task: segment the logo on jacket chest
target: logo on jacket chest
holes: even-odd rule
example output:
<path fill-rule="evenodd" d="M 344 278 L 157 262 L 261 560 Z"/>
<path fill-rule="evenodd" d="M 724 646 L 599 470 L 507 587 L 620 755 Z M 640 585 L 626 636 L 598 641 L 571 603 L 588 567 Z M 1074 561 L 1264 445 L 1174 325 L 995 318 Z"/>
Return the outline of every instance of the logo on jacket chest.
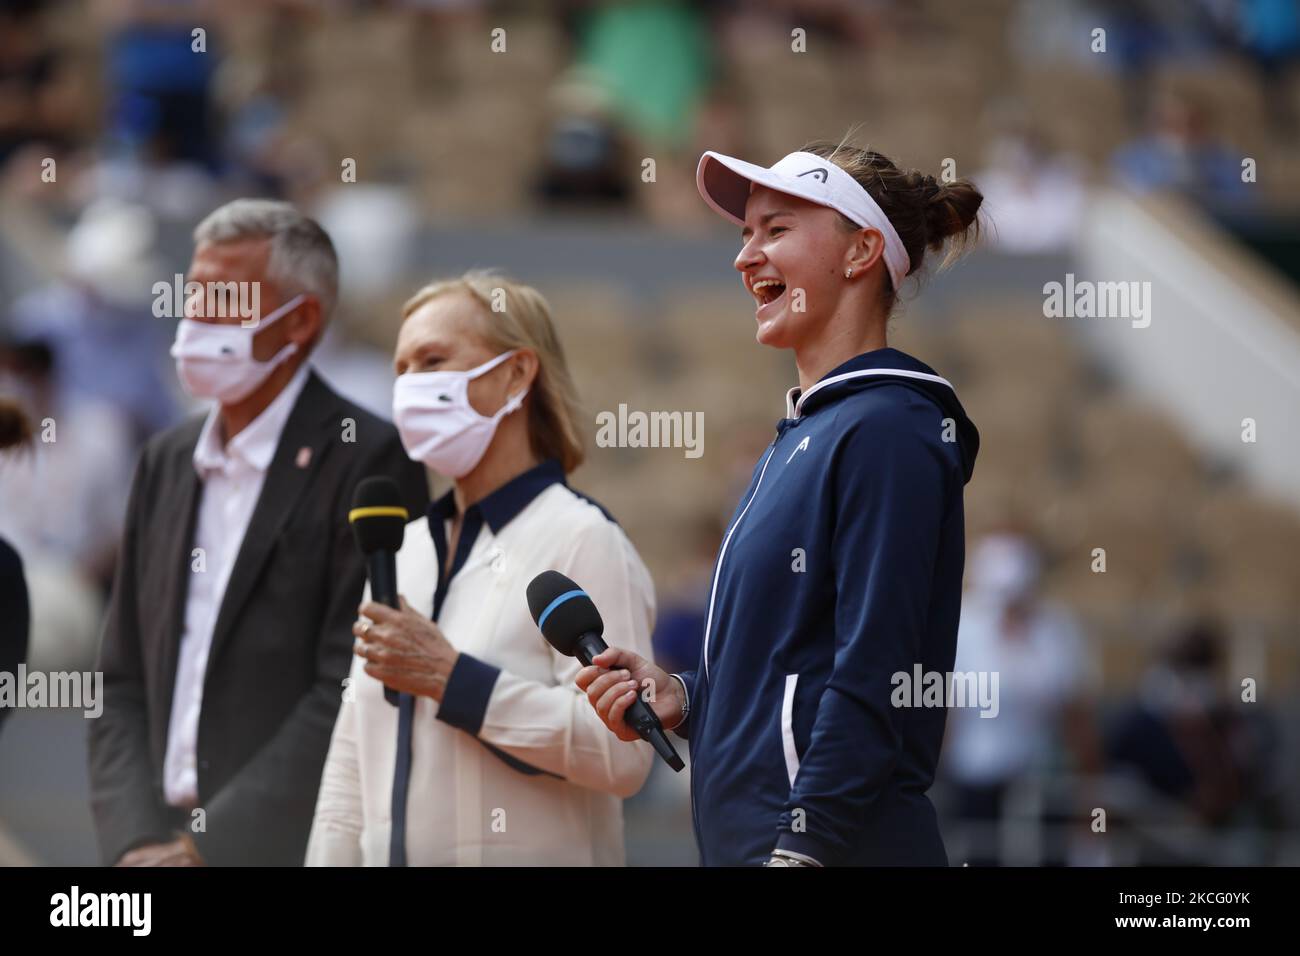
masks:
<path fill-rule="evenodd" d="M 799 452 L 807 450 L 809 448 L 811 436 L 805 435 L 794 449 L 786 460 L 786 464 L 789 464 Z"/>

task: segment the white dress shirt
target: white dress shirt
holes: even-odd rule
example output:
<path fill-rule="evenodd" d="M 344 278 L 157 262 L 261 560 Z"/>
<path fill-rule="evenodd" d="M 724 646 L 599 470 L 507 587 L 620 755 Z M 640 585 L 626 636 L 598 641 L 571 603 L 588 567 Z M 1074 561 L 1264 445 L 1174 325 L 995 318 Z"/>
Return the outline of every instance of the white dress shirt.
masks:
<path fill-rule="evenodd" d="M 213 407 L 202 429 L 193 454 L 194 465 L 203 483 L 191 555 L 191 576 L 186 601 L 163 772 L 164 798 L 172 806 L 192 807 L 198 803 L 196 748 L 206 669 L 212 637 L 230 576 L 284 427 L 308 377 L 308 364 L 303 363 L 283 390 L 252 422 L 222 446 L 218 406 Z"/>
<path fill-rule="evenodd" d="M 621 742 L 604 725 L 573 682 L 581 663 L 556 653 L 544 640 L 529 613 L 525 589 L 535 575 L 549 568 L 569 575 L 590 594 L 604 620 L 606 641 L 650 658 L 655 595 L 649 573 L 622 529 L 601 510 L 568 488 L 558 463 L 549 460 L 513 480 L 467 511 L 464 522 L 483 520 L 463 565 L 451 576 L 437 624 L 460 653 L 441 702 L 421 696 L 415 702 L 405 844 L 409 865 L 623 865 L 624 859 L 622 800 L 641 789 L 655 755 L 647 742 Z M 325 767 L 306 858 L 308 865 L 385 865 L 389 864 L 392 795 L 397 747 L 398 709 L 385 701 L 382 684 L 364 673 L 364 661 L 355 657 Z M 397 562 L 398 589 L 417 612 L 429 617 L 440 572 L 430 521 L 443 522 L 453 511 L 447 495 L 407 527 Z"/>

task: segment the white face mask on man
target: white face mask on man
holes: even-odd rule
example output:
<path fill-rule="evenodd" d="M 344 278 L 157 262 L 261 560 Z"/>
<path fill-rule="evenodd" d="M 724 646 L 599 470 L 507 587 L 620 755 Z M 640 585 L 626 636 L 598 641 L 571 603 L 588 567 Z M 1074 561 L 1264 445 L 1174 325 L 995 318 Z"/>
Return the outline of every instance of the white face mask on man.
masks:
<path fill-rule="evenodd" d="M 255 328 L 207 322 L 184 318 L 178 323 L 176 337 L 170 352 L 176 362 L 178 375 L 187 392 L 195 398 L 216 400 L 227 405 L 240 401 L 261 385 L 274 370 L 298 350 L 297 343 L 289 342 L 268 361 L 259 361 L 253 357 L 253 337 L 261 330 L 291 311 L 307 297 L 300 293 L 262 319 Z"/>
<path fill-rule="evenodd" d="M 521 407 L 528 388 L 509 398 L 492 417 L 482 415 L 473 408 L 468 397 L 469 382 L 487 373 L 519 350 L 510 350 L 475 368 L 461 371 L 408 372 L 397 377 L 394 388 L 393 418 L 409 457 L 438 472 L 454 479 L 462 477 L 474 469 L 483 458 L 501 419 Z"/>

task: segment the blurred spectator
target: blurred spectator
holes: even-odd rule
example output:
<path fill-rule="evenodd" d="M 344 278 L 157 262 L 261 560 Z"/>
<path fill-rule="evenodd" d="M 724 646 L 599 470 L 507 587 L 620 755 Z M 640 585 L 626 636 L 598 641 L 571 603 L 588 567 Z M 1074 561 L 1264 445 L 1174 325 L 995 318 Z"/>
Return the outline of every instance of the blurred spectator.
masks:
<path fill-rule="evenodd" d="M 216 6 L 206 0 L 174 0 L 161 4 L 150 0 L 101 0 L 97 5 L 108 33 L 106 79 L 111 94 L 108 119 L 108 135 L 115 148 L 140 160 L 191 162 L 216 171 L 218 155 L 211 102 L 211 83 L 219 53 L 210 18 Z M 205 31 L 196 39 L 195 30 Z"/>
<path fill-rule="evenodd" d="M 398 186 L 376 183 L 356 183 L 336 186 L 320 198 L 313 208 L 314 216 L 332 237 L 339 258 L 341 291 L 346 299 L 363 300 L 384 295 L 403 283 L 415 263 L 413 254 L 421 224 L 419 215 L 413 207 L 405 190 Z"/>
<path fill-rule="evenodd" d="M 616 114 L 626 122 L 631 133 L 646 142 L 674 148 L 685 146 L 692 136 L 697 109 L 713 76 L 712 43 L 704 13 L 696 6 L 677 0 L 635 0 L 628 2 L 595 4 L 580 18 L 578 64 L 606 88 L 612 98 Z"/>
<path fill-rule="evenodd" d="M 60 58 L 43 31 L 40 0 L 0 0 L 0 167 L 28 143 L 42 143 L 58 146 L 67 142 L 69 117 L 65 115 L 59 82 Z"/>
<path fill-rule="evenodd" d="M 1270 718 L 1247 716 L 1262 704 L 1240 705 L 1226 690 L 1223 673 L 1224 637 L 1216 621 L 1196 620 L 1178 632 L 1142 680 L 1137 700 L 1120 713 L 1108 731 L 1106 747 L 1110 761 L 1119 768 L 1133 771 L 1155 792 L 1188 808 L 1198 820 L 1212 827 L 1232 822 L 1271 825 L 1280 824 L 1273 755 L 1277 742 Z"/>
<path fill-rule="evenodd" d="M 153 283 L 173 281 L 154 254 L 155 223 L 146 209 L 105 198 L 87 208 L 67 238 L 64 277 L 26 295 L 15 304 L 10 321 L 15 338 L 46 341 L 58 357 L 56 387 L 67 399 L 76 396 L 112 405 L 125 417 L 131 430 L 131 447 L 177 420 L 177 409 L 169 356 L 174 321 L 152 317 Z"/>
<path fill-rule="evenodd" d="M 1057 253 L 1066 251 L 1076 236 L 1084 205 L 1085 193 L 1081 164 L 1071 156 L 1051 151 L 1043 136 L 1031 127 L 1017 124 L 1004 130 L 989 147 L 989 166 L 974 177 L 984 193 L 984 207 L 995 226 L 995 242 L 1004 251 L 1017 254 Z"/>
<path fill-rule="evenodd" d="M 561 78 L 550 92 L 552 122 L 545 139 L 543 165 L 535 190 L 539 198 L 553 203 L 570 202 L 624 204 L 631 196 L 625 145 L 621 134 L 611 115 L 609 96 L 591 76 L 576 68 Z"/>
<path fill-rule="evenodd" d="M 1081 42 L 1080 38 L 1090 38 L 1092 30 L 1099 26 L 1098 12 L 1085 0 L 1056 0 L 1050 4 L 1038 0 L 1018 0 L 1009 13 L 1007 23 L 1008 45 L 1019 63 L 1040 66 L 1103 69 L 1110 66 L 1091 51 L 1089 42 Z"/>
<path fill-rule="evenodd" d="M 1121 184 L 1137 192 L 1174 191 L 1183 193 L 1190 201 L 1205 205 L 1243 200 L 1247 195 L 1240 158 L 1214 138 L 1208 109 L 1187 95 L 1170 94 L 1161 98 L 1153 108 L 1148 133 L 1117 149 L 1112 159 L 1113 174 Z"/>
<path fill-rule="evenodd" d="M 1237 12 L 1240 43 L 1258 71 L 1261 89 L 1271 120 L 1279 132 L 1289 136 L 1294 136 L 1296 125 L 1292 98 L 1284 94 L 1287 72 L 1300 58 L 1300 3 L 1295 0 L 1242 0 L 1233 6 Z"/>
<path fill-rule="evenodd" d="M 260 5 L 256 11 L 241 11 L 240 34 L 259 36 L 257 56 L 248 51 L 223 58 L 213 84 L 215 105 L 225 119 L 222 142 L 223 181 L 231 193 L 287 199 L 303 205 L 312 203 L 320 189 L 339 183 L 339 167 L 336 152 L 312 121 L 302 122 L 303 99 L 311 94 L 313 85 L 310 67 L 304 61 L 303 16 L 312 16 L 313 11 L 288 2 Z M 249 14 L 257 18 L 256 25 L 251 24 Z"/>
<path fill-rule="evenodd" d="M 983 538 L 974 549 L 968 576 L 969 589 L 963 600 L 954 671 L 998 674 L 996 716 L 986 718 L 976 706 L 951 709 L 946 744 L 946 770 L 957 789 L 959 818 L 970 825 L 974 849 L 965 860 L 974 865 L 993 863 L 999 858 L 988 838 L 1005 811 L 1005 803 L 1012 786 L 1031 773 L 1048 769 L 1053 764 L 1053 749 L 1063 738 L 1078 769 L 1090 772 L 1098 770 L 1098 753 L 1085 701 L 1096 686 L 1096 673 L 1075 618 L 1064 608 L 1039 596 L 1040 558 L 1031 542 L 1018 534 L 1002 533 Z"/>
<path fill-rule="evenodd" d="M 1124 78 L 1123 88 L 1130 123 L 1140 124 L 1150 108 L 1151 78 L 1160 63 L 1176 61 L 1208 61 L 1225 47 L 1227 38 L 1221 10 L 1216 9 L 1216 0 L 1198 3 L 1174 2 L 1167 0 L 1090 0 L 1092 23 L 1088 23 L 1083 33 L 1089 37 L 1098 17 L 1107 34 L 1106 56 L 1091 54 L 1091 43 L 1079 47 L 1090 51 L 1089 59 L 1096 64 L 1116 63 Z"/>
<path fill-rule="evenodd" d="M 98 0 L 93 6 L 106 39 L 105 84 L 107 90 L 103 160 L 87 183 L 92 196 L 110 195 L 142 203 L 167 218 L 191 221 L 213 202 L 214 178 L 221 169 L 218 128 L 212 101 L 212 82 L 220 56 L 216 16 L 219 6 L 212 0 L 170 0 L 164 4 L 146 0 Z"/>
<path fill-rule="evenodd" d="M 259 88 L 247 92 L 239 102 L 233 104 L 226 140 L 227 158 L 231 165 L 230 175 L 242 179 L 241 188 L 268 197 L 284 197 L 290 185 L 288 180 L 295 171 L 292 167 L 286 168 L 279 154 L 286 144 L 285 125 L 288 117 L 286 104 L 269 89 Z"/>
<path fill-rule="evenodd" d="M 417 249 L 421 222 L 406 193 L 395 185 L 358 183 L 324 189 L 311 210 L 331 237 L 338 255 L 341 292 L 350 309 L 364 321 L 372 320 L 373 304 L 406 283 L 414 262 L 412 250 Z M 346 323 L 337 319 L 327 325 L 313 357 L 313 365 L 328 383 L 369 411 L 388 422 L 392 416 L 392 390 L 395 377 L 390 352 L 365 344 L 350 332 Z"/>
<path fill-rule="evenodd" d="M 19 400 L 37 435 L 30 448 L 0 463 L 0 501 L 22 503 L 0 511 L 0 532 L 23 557 L 30 591 L 32 629 L 29 665 L 38 670 L 85 670 L 92 664 L 107 583 L 110 579 L 125 508 L 133 448 L 126 423 L 111 406 L 55 389 L 55 354 L 43 342 L 7 343 L 0 351 L 0 393 Z"/>

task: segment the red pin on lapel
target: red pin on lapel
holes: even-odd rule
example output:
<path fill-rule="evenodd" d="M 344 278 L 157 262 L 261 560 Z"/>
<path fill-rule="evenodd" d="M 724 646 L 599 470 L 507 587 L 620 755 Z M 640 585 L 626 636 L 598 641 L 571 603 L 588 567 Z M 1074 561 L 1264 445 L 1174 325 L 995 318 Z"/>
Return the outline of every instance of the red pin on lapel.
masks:
<path fill-rule="evenodd" d="M 300 469 L 306 469 L 310 463 L 312 455 L 312 449 L 308 446 L 303 446 L 298 451 L 295 460 L 296 467 Z"/>

